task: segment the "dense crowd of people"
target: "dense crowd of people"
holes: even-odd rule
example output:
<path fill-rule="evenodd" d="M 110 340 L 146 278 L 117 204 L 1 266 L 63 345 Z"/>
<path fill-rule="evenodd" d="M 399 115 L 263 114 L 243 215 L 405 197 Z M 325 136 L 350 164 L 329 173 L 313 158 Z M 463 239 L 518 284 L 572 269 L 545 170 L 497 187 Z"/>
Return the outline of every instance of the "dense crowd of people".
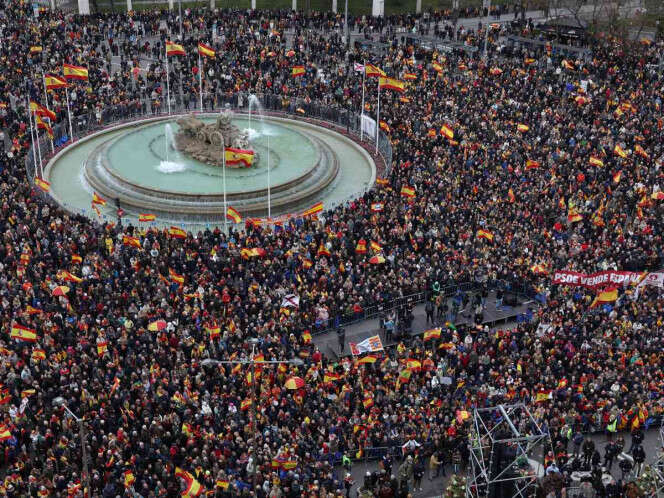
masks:
<path fill-rule="evenodd" d="M 182 102 L 197 106 L 198 41 L 212 45 L 219 57 L 205 61 L 204 96 L 208 108 L 241 91 L 278 96 L 286 109 L 318 102 L 341 110 L 361 108 L 363 75 L 352 64 L 369 61 L 397 80 L 414 73 L 404 94 L 381 92 L 381 119 L 393 145 L 393 164 L 388 176 L 370 192 L 316 218 L 293 220 L 282 229 L 248 224 L 227 234 L 217 229 L 175 238 L 164 231 L 97 221 L 69 214 L 45 200 L 24 170 L 30 137 L 26 97 L 43 103 L 42 72 L 60 72 L 64 62 L 88 67 L 89 81 L 73 82 L 68 94 L 74 116 L 121 105 L 139 111 L 164 109 L 164 41 L 179 29 L 172 14 L 148 12 L 87 18 L 45 11 L 35 20 L 26 3 L 10 1 L 1 10 L 3 42 L 0 48 L 0 118 L 9 147 L 0 151 L 0 281 L 2 449 L 6 496 L 82 496 L 84 484 L 78 422 L 68 415 L 63 403 L 84 423 L 91 496 L 172 496 L 198 485 L 213 496 L 345 496 L 352 483 L 344 468 L 368 452 L 381 457 L 381 472 L 362 483 L 361 496 L 410 496 L 429 476 L 460 471 L 468 459 L 468 413 L 472 408 L 519 401 L 530 405 L 538 423 L 552 434 L 555 451 L 547 466 L 560 469 L 591 432 L 639 432 L 661 416 L 664 385 L 662 358 L 664 339 L 661 289 L 624 287 L 614 303 L 591 308 L 594 291 L 551 284 L 551 272 L 560 268 L 587 273 L 609 269 L 651 272 L 662 267 L 664 208 L 657 195 L 662 184 L 662 76 L 655 66 L 661 44 L 635 44 L 609 37 L 597 41 L 587 61 L 549 51 L 518 51 L 496 60 L 496 36 L 490 36 L 488 65 L 464 53 L 439 53 L 394 42 L 382 58 L 348 47 L 324 15 L 231 11 L 189 13 L 183 23 L 185 56 L 170 66 L 172 89 L 182 80 Z M 486 289 L 522 284 L 543 302 L 532 321 L 506 331 L 452 325 L 449 310 L 431 316 L 441 336 L 415 336 L 370 359 L 329 360 L 313 345 L 311 334 L 371 306 L 421 292 L 445 309 L 440 289 L 472 281 Z M 367 78 L 365 108 L 372 117 L 376 111 L 376 80 Z M 61 123 L 68 119 L 62 91 L 54 91 L 50 103 Z M 366 19 L 366 30 L 405 24 L 402 18 Z M 36 332 L 35 342 L 11 337 L 17 325 Z M 258 358 L 267 361 L 301 359 L 303 363 L 255 365 L 241 362 Z M 464 32 L 467 46 L 479 45 L 482 34 Z M 304 379 L 304 386 L 289 390 L 284 382 L 294 376 Z M 307 74 L 294 80 L 291 66 L 304 64 Z M 247 258 L 242 248 L 262 248 L 265 255 Z M 299 295 L 299 306 L 282 306 L 286 295 Z M 386 259 L 382 266 L 367 263 L 379 251 Z M 140 248 L 122 243 L 126 235 L 139 238 Z M 443 125 L 454 131 L 451 139 L 440 132 Z M 220 37 L 208 39 L 214 25 Z M 207 359 L 239 362 L 219 365 Z M 293 28 L 292 44 L 283 33 Z M 621 494 L 620 481 L 609 492 Z M 416 194 L 402 196 L 404 186 Z"/>

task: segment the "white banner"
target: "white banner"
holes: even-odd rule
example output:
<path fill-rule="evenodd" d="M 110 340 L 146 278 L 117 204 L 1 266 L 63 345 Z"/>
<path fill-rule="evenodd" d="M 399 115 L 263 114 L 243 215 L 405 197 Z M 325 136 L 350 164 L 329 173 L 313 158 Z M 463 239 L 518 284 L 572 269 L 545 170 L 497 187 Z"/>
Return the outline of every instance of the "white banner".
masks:
<path fill-rule="evenodd" d="M 363 133 L 367 135 L 373 140 L 375 140 L 376 132 L 376 121 L 369 116 L 363 113 L 362 118 L 362 129 Z"/>
<path fill-rule="evenodd" d="M 351 354 L 355 356 L 359 355 L 363 353 L 372 352 L 383 351 L 383 347 L 382 342 L 379 335 L 375 335 L 368 338 L 364 340 L 357 344 L 350 342 L 349 343 Z"/>

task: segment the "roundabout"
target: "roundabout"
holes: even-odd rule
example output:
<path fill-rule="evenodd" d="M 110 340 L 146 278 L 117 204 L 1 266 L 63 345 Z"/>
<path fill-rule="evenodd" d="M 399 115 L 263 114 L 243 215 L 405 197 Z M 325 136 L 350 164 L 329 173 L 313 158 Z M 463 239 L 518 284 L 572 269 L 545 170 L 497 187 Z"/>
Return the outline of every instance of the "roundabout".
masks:
<path fill-rule="evenodd" d="M 300 212 L 321 201 L 326 209 L 362 193 L 374 183 L 376 175 L 375 163 L 360 145 L 340 133 L 302 121 L 272 116 L 258 119 L 236 113 L 232 118 L 233 129 L 242 130 L 245 145 L 252 158 L 250 164 L 222 165 L 220 145 L 209 145 L 206 155 L 191 153 L 193 149 L 182 145 L 183 125 L 193 118 L 183 115 L 157 117 L 108 127 L 61 150 L 46 166 L 43 177 L 52 184 L 51 196 L 67 210 L 94 218 L 113 219 L 118 206 L 122 208 L 125 220 L 134 223 L 143 212 L 155 215 L 154 225 L 210 226 L 224 224 L 225 204 L 239 212 L 243 218 L 275 217 Z M 196 115 L 197 120 L 209 128 L 220 119 L 220 113 Z M 91 209 L 91 197 L 95 193 L 106 200 L 107 205 Z"/>

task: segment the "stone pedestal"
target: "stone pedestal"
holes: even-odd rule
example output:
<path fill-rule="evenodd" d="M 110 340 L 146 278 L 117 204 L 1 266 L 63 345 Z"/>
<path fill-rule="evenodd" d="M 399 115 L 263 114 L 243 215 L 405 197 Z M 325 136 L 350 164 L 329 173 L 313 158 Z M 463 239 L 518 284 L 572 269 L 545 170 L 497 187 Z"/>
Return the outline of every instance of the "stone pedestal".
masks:
<path fill-rule="evenodd" d="M 81 15 L 89 15 L 90 13 L 90 7 L 89 0 L 78 0 L 78 13 Z"/>
<path fill-rule="evenodd" d="M 384 16 L 384 0 L 373 0 L 372 3 L 372 16 Z"/>

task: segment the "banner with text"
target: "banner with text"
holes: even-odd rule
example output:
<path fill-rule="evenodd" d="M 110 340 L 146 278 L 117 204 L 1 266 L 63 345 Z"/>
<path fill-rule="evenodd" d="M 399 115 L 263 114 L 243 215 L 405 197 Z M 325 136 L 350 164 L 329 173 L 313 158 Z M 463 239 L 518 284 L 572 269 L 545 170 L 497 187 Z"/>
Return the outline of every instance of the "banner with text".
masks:
<path fill-rule="evenodd" d="M 652 272 L 643 277 L 643 272 L 617 271 L 610 270 L 591 274 L 585 274 L 577 272 L 564 270 L 554 271 L 552 284 L 575 286 L 580 286 L 591 289 L 597 289 L 603 287 L 610 286 L 614 287 L 623 285 L 643 283 L 645 285 L 653 285 L 659 287 L 664 287 L 664 272 Z"/>

